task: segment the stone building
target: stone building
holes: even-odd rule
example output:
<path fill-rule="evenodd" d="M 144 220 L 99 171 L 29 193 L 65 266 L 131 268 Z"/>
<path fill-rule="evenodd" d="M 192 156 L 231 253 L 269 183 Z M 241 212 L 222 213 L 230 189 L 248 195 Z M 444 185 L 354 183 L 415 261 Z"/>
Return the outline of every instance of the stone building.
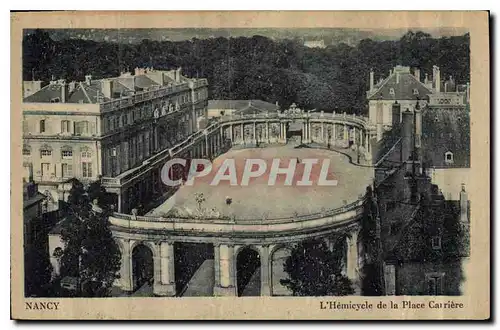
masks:
<path fill-rule="evenodd" d="M 391 70 L 386 78 L 382 78 L 375 84 L 375 74 L 373 70 L 370 71 L 369 82 L 369 89 L 367 93 L 370 123 L 377 126 L 377 140 L 381 140 L 384 133 L 390 129 L 395 121 L 401 121 L 401 114 L 399 120 L 392 117 L 397 115 L 392 112 L 392 105 L 397 101 L 401 106 L 401 111 L 409 110 L 413 111 L 418 101 L 421 108 L 425 108 L 429 103 L 429 108 L 441 108 L 444 106 L 459 107 L 463 107 L 468 103 L 469 97 L 469 84 L 465 85 L 460 85 L 455 82 L 451 75 L 447 81 L 441 80 L 441 72 L 439 66 L 433 66 L 433 71 L 431 77 L 426 73 L 422 83 L 421 72 L 419 68 L 415 68 L 412 74 L 410 67 L 398 65 Z"/>
<path fill-rule="evenodd" d="M 74 176 L 83 182 L 91 182 L 103 176 L 103 184 L 127 173 L 131 173 L 158 152 L 174 145 L 197 130 L 201 118 L 207 116 L 207 79 L 194 79 L 183 76 L 180 69 L 168 71 L 155 70 L 151 68 L 136 68 L 134 73 L 123 73 L 118 77 L 95 80 L 88 74 L 82 82 L 54 80 L 47 85 L 25 83 L 25 86 L 35 86 L 38 90 L 23 99 L 23 145 L 24 177 L 28 177 L 31 173 L 40 190 L 46 194 L 52 202 L 49 208 L 56 209 L 58 200 L 64 200 L 68 190 L 63 183 Z M 116 192 L 117 209 L 121 209 L 120 194 L 120 184 L 113 186 Z M 147 198 L 151 191 L 135 197 Z M 135 179 L 141 182 L 143 178 L 139 175 Z"/>

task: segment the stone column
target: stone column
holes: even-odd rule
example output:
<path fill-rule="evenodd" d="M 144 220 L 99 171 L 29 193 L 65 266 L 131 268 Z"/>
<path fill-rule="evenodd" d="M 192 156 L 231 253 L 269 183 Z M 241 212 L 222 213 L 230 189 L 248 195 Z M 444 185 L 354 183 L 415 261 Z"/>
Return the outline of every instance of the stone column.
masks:
<path fill-rule="evenodd" d="M 154 293 L 155 295 L 164 296 L 175 296 L 176 292 L 175 281 L 175 275 L 174 250 L 174 246 L 173 242 L 162 242 L 156 246 L 160 247 L 159 248 L 159 256 L 158 253 L 155 257 L 155 270 Z"/>
<path fill-rule="evenodd" d="M 122 246 L 123 250 L 122 251 L 120 273 L 120 285 L 122 290 L 127 291 L 133 291 L 133 285 L 132 262 L 132 257 L 130 249 L 130 241 L 127 239 L 122 241 Z"/>
<path fill-rule="evenodd" d="M 214 244 L 214 277 L 215 275 L 214 282 L 214 286 L 216 287 L 220 287 L 220 245 L 218 244 Z"/>
<path fill-rule="evenodd" d="M 234 247 L 226 244 L 221 244 L 219 248 L 219 260 L 214 261 L 219 263 L 219 286 L 214 286 L 214 295 L 219 296 L 236 296 L 236 288 L 234 278 Z"/>
<path fill-rule="evenodd" d="M 283 123 L 283 132 L 284 132 L 283 136 L 283 140 L 286 145 L 287 141 L 287 134 L 286 123 Z"/>
<path fill-rule="evenodd" d="M 353 137 L 354 135 L 353 140 L 353 144 L 356 145 L 357 145 L 356 131 L 356 127 L 353 127 Z"/>
<path fill-rule="evenodd" d="M 244 125 L 245 124 L 241 123 L 241 144 L 244 144 L 245 143 L 244 132 Z"/>
<path fill-rule="evenodd" d="M 332 133 L 333 141 L 335 143 L 337 133 L 336 132 L 336 125 L 334 124 L 332 124 L 333 128 L 332 126 L 333 135 Z"/>
<path fill-rule="evenodd" d="M 255 144 L 257 143 L 256 128 L 256 122 L 254 122 L 253 125 L 253 143 Z"/>
<path fill-rule="evenodd" d="M 209 136 L 205 135 L 205 142 L 203 156 L 204 158 L 208 158 L 209 156 L 209 150 L 208 141 L 208 137 Z"/>
<path fill-rule="evenodd" d="M 271 280 L 270 271 L 269 251 L 269 247 L 268 245 L 264 245 L 260 247 L 260 253 L 261 275 L 261 296 L 271 296 L 270 281 Z"/>
<path fill-rule="evenodd" d="M 324 137 L 324 122 L 321 122 L 321 142 L 325 143 L 324 142 L 325 140 Z"/>
<path fill-rule="evenodd" d="M 234 137 L 233 136 L 233 126 L 231 123 L 229 127 L 230 135 L 229 133 L 230 137 L 231 144 L 233 144 Z"/>
<path fill-rule="evenodd" d="M 348 141 L 348 129 L 346 124 L 344 124 L 343 128 L 344 126 L 343 134 L 344 132 L 343 137 L 344 141 Z"/>
<path fill-rule="evenodd" d="M 311 141 L 310 136 L 310 128 L 309 123 L 307 120 L 305 124 L 306 130 L 306 142 L 309 143 Z"/>
<path fill-rule="evenodd" d="M 266 139 L 268 143 L 270 143 L 269 132 L 269 123 L 270 122 L 266 121 Z"/>
<path fill-rule="evenodd" d="M 355 231 L 351 232 L 351 236 L 347 238 L 347 277 L 355 283 L 358 279 L 358 248 L 357 243 L 358 233 L 356 229 Z"/>

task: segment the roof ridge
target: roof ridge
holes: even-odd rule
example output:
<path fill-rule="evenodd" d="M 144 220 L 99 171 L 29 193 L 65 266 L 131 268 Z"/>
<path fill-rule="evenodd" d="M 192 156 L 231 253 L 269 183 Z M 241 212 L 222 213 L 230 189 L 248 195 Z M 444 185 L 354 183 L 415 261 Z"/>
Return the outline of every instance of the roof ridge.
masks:
<path fill-rule="evenodd" d="M 368 98 L 372 97 L 375 94 L 382 89 L 382 88 L 394 74 L 394 72 L 391 72 L 391 74 L 383 80 L 379 87 L 375 90 L 374 89 L 373 93 L 369 94 Z"/>
<path fill-rule="evenodd" d="M 79 83 L 79 84 L 84 94 L 87 98 L 89 102 L 89 103 L 93 103 L 88 94 L 82 82 Z"/>
<path fill-rule="evenodd" d="M 432 93 L 433 92 L 432 89 L 429 88 L 423 83 L 419 80 L 412 74 L 410 72 L 410 75 L 414 80 L 418 82 L 426 89 L 430 92 Z"/>

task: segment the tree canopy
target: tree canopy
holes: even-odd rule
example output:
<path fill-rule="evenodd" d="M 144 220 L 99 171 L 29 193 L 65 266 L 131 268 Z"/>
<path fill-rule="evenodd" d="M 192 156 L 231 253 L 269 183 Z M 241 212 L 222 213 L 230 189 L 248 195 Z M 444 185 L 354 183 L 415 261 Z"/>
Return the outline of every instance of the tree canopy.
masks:
<path fill-rule="evenodd" d="M 284 266 L 284 271 L 288 274 L 288 278 L 280 280 L 281 284 L 289 288 L 295 296 L 342 296 L 354 293 L 352 283 L 346 276 L 342 274 L 343 264 L 344 247 L 342 243 L 346 240 L 340 237 L 337 241 L 338 243 L 331 251 L 324 241 L 315 239 L 304 241 L 296 245 L 293 249 L 290 256 L 286 260 Z"/>
<path fill-rule="evenodd" d="M 153 67 L 157 69 L 170 69 L 182 67 L 185 76 L 207 78 L 209 82 L 209 96 L 213 99 L 260 99 L 287 107 L 293 102 L 306 109 L 314 108 L 327 111 L 345 111 L 349 113 L 366 113 L 365 102 L 368 85 L 369 70 L 373 68 L 377 79 L 388 75 L 390 69 L 398 64 L 422 68 L 422 72 L 431 73 L 433 64 L 440 66 L 443 77 L 453 76 L 458 83 L 469 82 L 469 35 L 451 37 L 433 38 L 428 34 L 410 31 L 399 40 L 391 41 L 378 41 L 363 39 L 355 47 L 343 43 L 331 45 L 324 49 L 307 48 L 296 40 L 272 40 L 262 36 L 227 38 L 196 39 L 173 42 L 144 40 L 138 44 L 126 44 L 74 39 L 55 41 L 44 30 L 35 30 L 23 39 L 23 80 L 48 80 L 52 77 L 82 81 L 87 73 L 99 78 L 114 76 L 137 67 Z"/>
<path fill-rule="evenodd" d="M 113 283 L 119 276 L 118 272 L 120 268 L 121 254 L 118 246 L 114 240 L 108 224 L 109 207 L 105 206 L 101 208 L 92 207 L 91 200 L 98 199 L 101 191 L 100 183 L 95 183 L 86 188 L 79 180 L 72 179 L 73 185 L 69 195 L 66 216 L 62 223 L 61 238 L 64 243 L 61 259 L 61 277 L 69 276 L 79 278 L 81 285 L 81 291 L 77 294 L 92 297 L 103 296 L 108 296 Z"/>

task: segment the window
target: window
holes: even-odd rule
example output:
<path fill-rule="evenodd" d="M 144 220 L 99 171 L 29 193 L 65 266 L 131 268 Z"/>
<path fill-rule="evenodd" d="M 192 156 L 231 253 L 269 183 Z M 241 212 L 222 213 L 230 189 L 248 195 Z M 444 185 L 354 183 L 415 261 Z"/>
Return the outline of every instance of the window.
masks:
<path fill-rule="evenodd" d="M 433 273 L 431 274 L 427 274 L 426 276 L 427 284 L 427 288 L 426 293 L 429 295 L 434 295 L 434 296 L 443 294 L 443 278 L 444 274 L 439 274 Z"/>
<path fill-rule="evenodd" d="M 29 146 L 23 146 L 23 155 L 26 156 L 30 156 L 31 154 L 31 147 Z"/>
<path fill-rule="evenodd" d="M 119 128 L 120 127 L 120 123 L 119 118 L 117 115 L 115 118 L 114 116 L 114 125 L 115 129 Z"/>
<path fill-rule="evenodd" d="M 441 248 L 441 237 L 439 236 L 433 236 L 431 239 L 431 243 L 433 251 L 434 250 L 440 250 Z"/>
<path fill-rule="evenodd" d="M 445 163 L 450 164 L 452 164 L 454 162 L 453 157 L 453 153 L 449 151 L 445 153 Z"/>
<path fill-rule="evenodd" d="M 80 121 L 82 122 L 77 122 L 75 126 L 75 134 L 77 135 L 88 134 L 89 129 L 89 125 L 88 121 Z"/>
<path fill-rule="evenodd" d="M 86 159 L 90 159 L 92 156 L 92 154 L 90 150 L 86 148 L 81 150 L 81 158 Z"/>
<path fill-rule="evenodd" d="M 413 95 L 419 95 L 419 93 L 418 89 L 414 88 L 416 89 L 413 89 Z"/>
<path fill-rule="evenodd" d="M 41 172 L 42 176 L 48 176 L 50 171 L 50 163 L 42 163 L 41 166 Z"/>
<path fill-rule="evenodd" d="M 72 157 L 72 152 L 73 154 L 72 150 L 68 149 L 64 150 L 62 150 L 61 154 L 63 159 L 71 159 Z"/>
<path fill-rule="evenodd" d="M 123 115 L 121 117 L 122 125 L 124 128 L 127 124 L 127 115 Z"/>
<path fill-rule="evenodd" d="M 394 88 L 390 88 L 390 92 L 389 90 L 390 95 L 395 95 L 395 93 Z"/>
<path fill-rule="evenodd" d="M 52 150 L 48 148 L 44 147 L 45 148 L 40 149 L 40 153 L 41 157 L 47 156 L 51 156 L 52 154 Z"/>
<path fill-rule="evenodd" d="M 70 132 L 70 122 L 68 120 L 65 120 L 61 121 L 61 131 L 62 133 L 66 133 Z"/>
<path fill-rule="evenodd" d="M 72 165 L 73 164 L 62 164 L 62 175 L 64 178 L 68 178 L 73 176 Z"/>
<path fill-rule="evenodd" d="M 84 178 L 88 178 L 92 177 L 92 163 L 88 162 L 82 162 L 82 175 Z"/>
<path fill-rule="evenodd" d="M 45 124 L 45 120 L 40 120 L 39 124 L 40 132 L 40 133 L 44 133 L 46 129 Z"/>

